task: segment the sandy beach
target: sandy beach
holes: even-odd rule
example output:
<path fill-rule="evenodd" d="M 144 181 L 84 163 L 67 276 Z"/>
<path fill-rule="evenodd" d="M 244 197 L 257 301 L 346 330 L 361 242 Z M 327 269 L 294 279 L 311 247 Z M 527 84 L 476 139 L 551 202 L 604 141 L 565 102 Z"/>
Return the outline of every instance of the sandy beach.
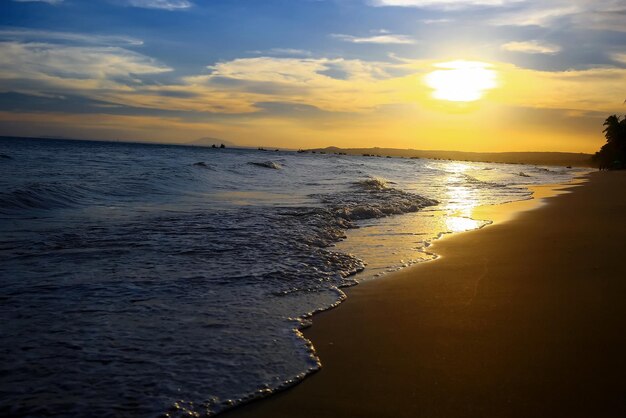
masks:
<path fill-rule="evenodd" d="M 430 249 L 441 257 L 384 278 L 367 282 L 348 290 L 348 300 L 337 308 L 314 316 L 314 325 L 304 332 L 316 348 L 324 368 L 292 389 L 224 414 L 229 417 L 626 417 L 626 258 L 626 172 L 592 173 L 585 184 L 568 188 L 569 193 L 554 193 L 549 189 L 536 190 L 552 197 L 526 202 L 483 209 L 474 215 L 495 220 L 495 224 L 476 231 L 452 235 L 436 242 Z"/>

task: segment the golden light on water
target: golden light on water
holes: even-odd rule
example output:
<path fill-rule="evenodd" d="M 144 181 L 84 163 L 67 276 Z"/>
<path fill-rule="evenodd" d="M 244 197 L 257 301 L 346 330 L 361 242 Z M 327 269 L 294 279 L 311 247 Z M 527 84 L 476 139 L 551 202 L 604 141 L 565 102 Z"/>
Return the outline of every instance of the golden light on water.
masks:
<path fill-rule="evenodd" d="M 482 224 L 482 222 L 472 219 L 468 217 L 448 217 L 445 221 L 446 226 L 449 232 L 461 232 L 468 231 L 479 228 Z"/>
<path fill-rule="evenodd" d="M 435 91 L 431 94 L 435 99 L 457 102 L 472 102 L 481 99 L 486 91 L 497 87 L 497 72 L 490 68 L 490 64 L 474 61 L 457 60 L 434 65 L 438 69 L 426 75 L 425 80 L 426 84 Z"/>
<path fill-rule="evenodd" d="M 482 225 L 482 221 L 472 219 L 472 212 L 480 203 L 473 189 L 467 185 L 467 179 L 464 173 L 472 168 L 470 165 L 458 162 L 453 162 L 445 165 L 445 170 L 450 173 L 445 182 L 445 192 L 448 198 L 448 201 L 444 208 L 446 212 L 445 221 L 445 226 L 449 232 L 462 232 L 478 228 Z"/>

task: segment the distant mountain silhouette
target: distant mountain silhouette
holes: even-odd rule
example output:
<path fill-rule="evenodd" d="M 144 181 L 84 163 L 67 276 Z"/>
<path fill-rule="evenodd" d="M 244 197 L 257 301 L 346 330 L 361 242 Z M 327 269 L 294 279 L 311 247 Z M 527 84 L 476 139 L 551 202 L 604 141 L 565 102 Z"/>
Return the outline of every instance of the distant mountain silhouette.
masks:
<path fill-rule="evenodd" d="M 465 152 L 459 151 L 425 150 L 382 148 L 350 148 L 326 147 L 328 148 L 307 150 L 311 152 L 320 152 L 329 154 L 336 153 L 344 153 L 350 155 L 383 156 L 436 159 L 464 161 L 527 164 L 590 167 L 592 163 L 591 159 L 592 155 L 583 153 L 551 152 Z"/>
<path fill-rule="evenodd" d="M 48 139 L 67 140 L 77 140 L 74 138 L 69 137 L 65 136 L 51 135 L 42 135 L 44 136 L 39 136 L 35 138 Z"/>
<path fill-rule="evenodd" d="M 229 141 L 224 140 L 219 138 L 209 137 L 203 137 L 186 143 L 185 145 L 204 146 L 209 146 L 215 145 L 219 147 L 222 143 L 227 147 L 236 147 L 237 145 Z"/>

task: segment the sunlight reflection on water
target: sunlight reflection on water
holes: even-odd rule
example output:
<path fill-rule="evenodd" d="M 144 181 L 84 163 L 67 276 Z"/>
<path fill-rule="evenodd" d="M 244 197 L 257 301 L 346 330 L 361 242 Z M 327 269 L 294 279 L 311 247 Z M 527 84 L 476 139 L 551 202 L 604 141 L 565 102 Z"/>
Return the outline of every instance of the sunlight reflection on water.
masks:
<path fill-rule="evenodd" d="M 358 279 L 365 280 L 382 275 L 416 263 L 433 259 L 435 255 L 427 251 L 428 243 L 445 234 L 461 232 L 477 229 L 489 223 L 487 220 L 478 220 L 471 217 L 475 208 L 486 203 L 479 185 L 480 181 L 467 173 L 477 169 L 475 165 L 458 162 L 441 162 L 438 169 L 447 173 L 443 180 L 432 185 L 438 189 L 439 205 L 414 213 L 360 223 L 361 228 L 347 232 L 348 239 L 337 244 L 338 250 L 350 253 L 357 253 L 359 257 L 367 261 L 367 268 Z M 419 178 L 410 188 L 423 187 L 423 179 Z"/>

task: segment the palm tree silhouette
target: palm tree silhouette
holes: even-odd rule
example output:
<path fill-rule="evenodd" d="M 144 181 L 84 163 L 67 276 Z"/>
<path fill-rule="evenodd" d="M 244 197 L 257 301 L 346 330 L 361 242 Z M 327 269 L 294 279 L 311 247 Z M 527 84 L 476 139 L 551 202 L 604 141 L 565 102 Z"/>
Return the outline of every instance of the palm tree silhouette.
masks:
<path fill-rule="evenodd" d="M 602 131 L 605 134 L 606 142 L 598 152 L 594 155 L 593 159 L 598 165 L 600 169 L 621 169 L 626 168 L 626 116 L 610 115 L 605 121 L 603 125 L 606 128 Z"/>

